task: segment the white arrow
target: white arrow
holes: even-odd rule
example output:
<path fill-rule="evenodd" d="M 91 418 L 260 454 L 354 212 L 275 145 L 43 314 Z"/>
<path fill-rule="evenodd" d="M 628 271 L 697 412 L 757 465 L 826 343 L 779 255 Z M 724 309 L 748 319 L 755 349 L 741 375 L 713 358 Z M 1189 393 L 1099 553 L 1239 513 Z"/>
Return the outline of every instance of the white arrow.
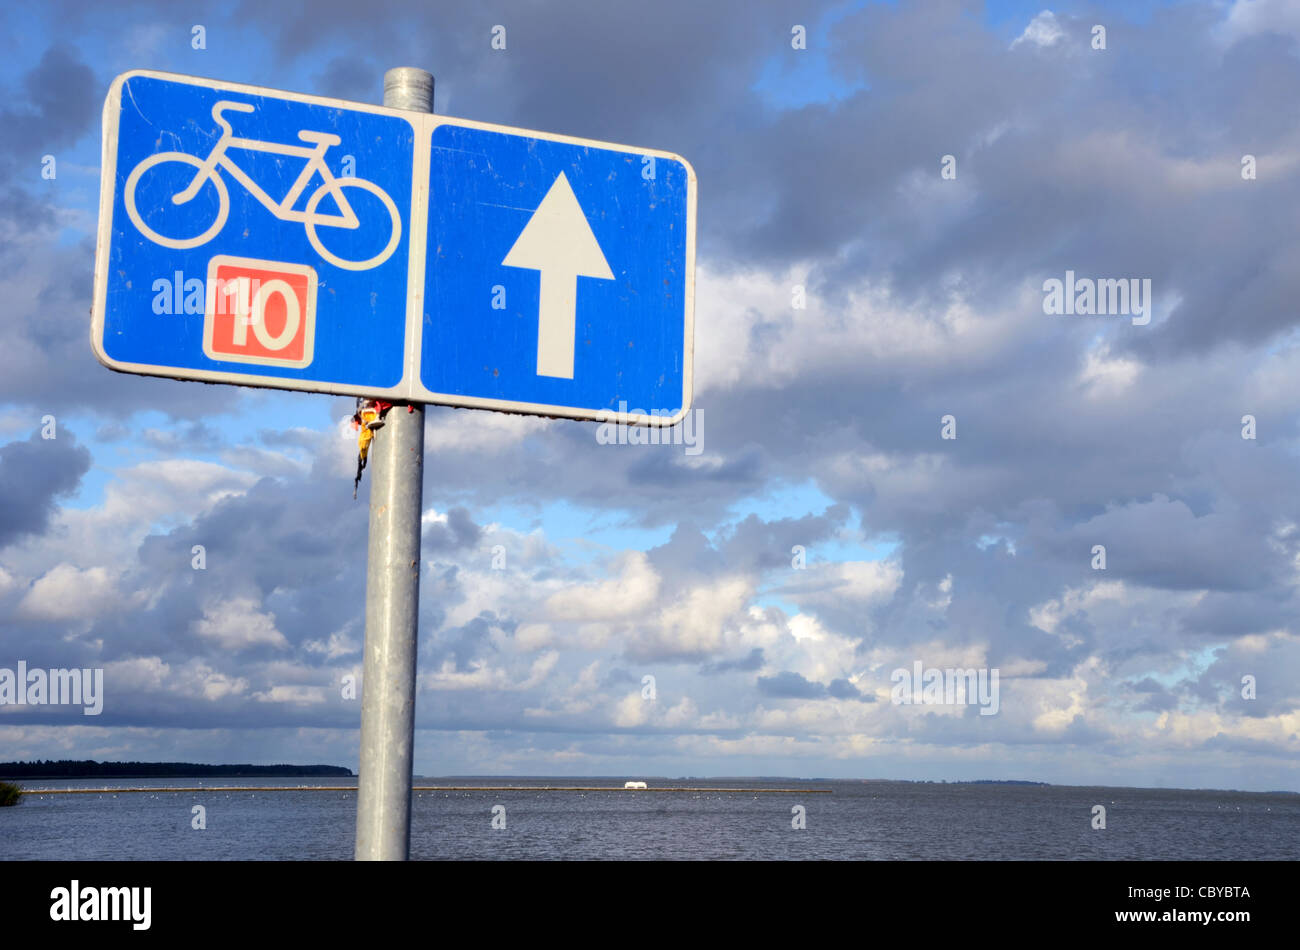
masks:
<path fill-rule="evenodd" d="M 502 263 L 507 266 L 540 271 L 537 375 L 572 379 L 574 374 L 577 291 L 577 276 L 613 280 L 613 274 L 565 175 L 561 172 L 526 225 Z"/>

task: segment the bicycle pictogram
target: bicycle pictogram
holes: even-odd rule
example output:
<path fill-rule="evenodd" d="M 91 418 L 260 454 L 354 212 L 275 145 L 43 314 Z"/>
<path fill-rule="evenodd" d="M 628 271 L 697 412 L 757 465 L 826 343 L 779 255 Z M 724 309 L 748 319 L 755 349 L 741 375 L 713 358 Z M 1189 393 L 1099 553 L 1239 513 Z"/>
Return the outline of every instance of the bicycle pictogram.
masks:
<path fill-rule="evenodd" d="M 297 132 L 299 140 L 313 144 L 309 147 L 262 141 L 234 136 L 229 120 L 222 117 L 223 111 L 256 112 L 254 105 L 221 99 L 211 108 L 212 117 L 223 131 L 221 137 L 204 159 L 185 152 L 160 152 L 141 161 L 130 173 L 125 186 L 125 204 L 129 217 L 138 230 L 155 243 L 168 248 L 185 249 L 203 245 L 219 233 L 226 222 L 230 208 L 229 190 L 219 170 L 227 172 L 280 221 L 303 223 L 309 241 L 322 258 L 343 269 L 363 271 L 380 265 L 392 254 L 401 237 L 401 220 L 395 203 L 383 189 L 369 180 L 355 177 L 336 178 L 323 159 L 329 147 L 341 144 L 339 135 L 304 129 Z M 180 206 L 192 201 L 209 181 L 216 187 L 219 202 L 216 220 L 194 238 L 170 238 L 150 228 L 136 208 L 136 189 L 142 177 L 153 168 L 177 161 L 197 169 L 190 183 L 169 197 L 171 205 Z M 362 224 L 343 192 L 350 188 L 357 188 L 379 197 L 391 219 L 389 240 L 377 255 L 361 261 L 346 260 L 328 250 L 317 233 L 318 226 L 356 231 Z M 284 198 L 277 202 L 227 154 L 231 148 L 307 158 L 306 164 Z M 293 208 L 315 173 L 323 180 L 300 211 Z M 328 194 L 339 213 L 317 212 L 319 204 Z"/>

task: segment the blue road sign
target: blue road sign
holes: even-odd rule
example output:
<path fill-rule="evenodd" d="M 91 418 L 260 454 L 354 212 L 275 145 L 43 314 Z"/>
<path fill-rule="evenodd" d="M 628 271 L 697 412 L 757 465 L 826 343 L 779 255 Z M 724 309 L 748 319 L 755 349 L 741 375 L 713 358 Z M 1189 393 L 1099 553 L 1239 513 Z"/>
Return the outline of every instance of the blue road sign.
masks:
<path fill-rule="evenodd" d="M 661 415 L 675 421 L 690 402 L 690 215 L 694 176 L 681 159 L 445 123 L 433 130 L 421 380 L 432 402 L 455 397 L 493 408 L 547 407 L 561 415 L 573 409 Z"/>
<path fill-rule="evenodd" d="M 686 160 L 669 153 L 164 73 L 133 71 L 115 79 L 105 105 L 103 169 L 92 342 L 101 363 L 124 372 L 540 414 L 661 425 L 679 420 L 691 402 L 696 179 Z"/>
<path fill-rule="evenodd" d="M 94 336 L 97 355 L 111 368 L 184 378 L 346 393 L 398 394 L 405 378 L 415 126 L 392 111 L 292 97 L 246 87 L 138 73 L 116 79 L 106 105 L 104 166 Z"/>

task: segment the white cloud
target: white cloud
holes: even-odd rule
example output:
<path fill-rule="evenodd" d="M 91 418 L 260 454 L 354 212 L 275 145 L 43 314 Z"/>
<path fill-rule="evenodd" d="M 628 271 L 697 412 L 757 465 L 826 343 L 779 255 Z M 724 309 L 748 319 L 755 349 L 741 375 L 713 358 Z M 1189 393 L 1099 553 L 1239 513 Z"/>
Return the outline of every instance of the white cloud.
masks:
<path fill-rule="evenodd" d="M 783 594 L 802 607 L 819 607 L 850 604 L 863 607 L 889 600 L 899 588 L 903 575 L 900 565 L 894 560 L 821 562 L 809 565 L 791 581 L 779 588 Z"/>
<path fill-rule="evenodd" d="M 1219 35 L 1229 44 L 1262 33 L 1271 33 L 1300 37 L 1300 6 L 1293 0 L 1235 0 L 1222 23 Z"/>
<path fill-rule="evenodd" d="M 299 684 L 275 685 L 269 689 L 254 694 L 253 698 L 259 702 L 276 703 L 282 703 L 294 705 L 316 705 L 325 702 L 325 691 L 323 687 Z"/>
<path fill-rule="evenodd" d="M 1097 398 L 1112 398 L 1124 395 L 1138 379 L 1143 365 L 1131 357 L 1111 357 L 1109 344 L 1101 341 L 1086 351 L 1084 365 L 1079 376 L 1080 382 L 1085 386 L 1090 397 Z"/>
<path fill-rule="evenodd" d="M 1043 10 L 1033 18 L 1022 33 L 1011 44 L 1010 48 L 1014 49 L 1023 43 L 1039 47 L 1049 47 L 1054 45 L 1066 36 L 1055 14 L 1049 10 Z"/>
<path fill-rule="evenodd" d="M 183 696 L 202 695 L 204 699 L 216 703 L 226 698 L 246 694 L 249 688 L 249 681 L 243 676 L 232 676 L 214 669 L 203 661 L 195 659 L 189 662 L 172 677 L 173 691 Z"/>
<path fill-rule="evenodd" d="M 323 654 L 329 661 L 361 652 L 363 644 L 360 639 L 348 633 L 344 630 L 339 630 L 331 633 L 327 639 L 318 639 L 305 642 L 302 647 L 309 652 Z"/>
<path fill-rule="evenodd" d="M 519 691 L 532 689 L 545 681 L 558 663 L 559 655 L 557 651 L 550 651 L 535 658 L 525 675 L 517 679 L 507 668 L 490 666 L 484 661 L 474 661 L 466 671 L 458 670 L 453 659 L 445 660 L 437 670 L 419 674 L 418 680 L 422 689 L 459 691 L 464 690 Z"/>
<path fill-rule="evenodd" d="M 498 452 L 519 444 L 526 438 L 545 431 L 555 421 L 537 417 L 485 411 L 458 411 L 434 411 L 428 414 L 425 437 L 426 450 L 436 452 L 471 451 L 477 453 Z"/>
<path fill-rule="evenodd" d="M 247 597 L 236 597 L 225 601 L 209 603 L 204 609 L 204 616 L 194 624 L 194 630 L 200 636 L 212 640 L 225 649 L 235 651 L 263 645 L 286 649 L 288 641 L 277 628 L 274 615 L 261 611 L 259 602 Z"/>
<path fill-rule="evenodd" d="M 743 270 L 715 274 L 703 266 L 699 269 L 697 310 L 711 315 L 697 327 L 696 356 L 697 389 L 703 395 L 713 388 L 727 389 L 741 383 L 775 388 L 796 385 L 824 371 L 848 369 L 896 375 L 906 370 L 924 377 L 948 367 L 986 360 L 1001 352 L 1036 316 L 1027 304 L 1041 305 L 1041 292 L 1027 284 L 1001 306 L 972 306 L 955 283 L 944 306 L 902 303 L 885 285 L 866 281 L 845 289 L 846 300 L 822 299 L 807 285 L 811 263 L 792 267 L 783 273 Z M 791 305 L 794 286 L 805 286 L 806 308 L 796 309 Z"/>
<path fill-rule="evenodd" d="M 648 720 L 652 705 L 638 693 L 631 693 L 618 702 L 614 710 L 613 719 L 614 724 L 621 728 L 632 728 L 642 725 Z"/>
<path fill-rule="evenodd" d="M 705 657 L 742 646 L 737 624 L 745 616 L 745 609 L 754 592 L 752 582 L 744 577 L 730 576 L 693 588 L 654 615 L 648 616 L 630 634 L 626 645 L 629 655 L 644 659 L 685 656 Z"/>
<path fill-rule="evenodd" d="M 568 587 L 552 595 L 545 604 L 546 616 L 553 620 L 576 620 L 587 621 L 642 619 L 654 605 L 659 591 L 660 579 L 643 552 L 631 551 L 621 556 L 614 568 L 619 574 L 607 580 Z"/>
<path fill-rule="evenodd" d="M 18 611 L 20 616 L 30 619 L 53 621 L 74 621 L 91 620 L 123 608 L 127 601 L 117 590 L 117 578 L 104 567 L 78 568 L 72 564 L 64 563 L 56 566 L 37 580 L 19 603 Z"/>
<path fill-rule="evenodd" d="M 167 691 L 172 667 L 155 655 L 108 662 L 104 665 L 106 692 L 119 695 L 130 693 L 144 694 Z"/>

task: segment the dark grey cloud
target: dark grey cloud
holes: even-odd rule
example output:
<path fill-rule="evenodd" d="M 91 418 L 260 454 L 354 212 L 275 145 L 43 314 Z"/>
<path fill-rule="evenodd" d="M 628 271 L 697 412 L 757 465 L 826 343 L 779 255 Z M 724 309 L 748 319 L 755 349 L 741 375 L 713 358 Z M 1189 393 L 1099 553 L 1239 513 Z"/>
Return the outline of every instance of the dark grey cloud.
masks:
<path fill-rule="evenodd" d="M 785 671 L 769 677 L 760 676 L 757 680 L 759 692 L 770 697 L 784 699 L 815 699 L 824 697 L 829 693 L 825 684 L 810 681 L 797 672 Z"/>
<path fill-rule="evenodd" d="M 177 667 L 197 658 L 233 675 L 267 661 L 291 659 L 309 672 L 330 658 L 312 648 L 337 633 L 360 640 L 360 610 L 365 588 L 366 505 L 353 503 L 345 481 L 299 480 L 265 478 L 243 492 L 212 498 L 201 516 L 146 536 L 126 560 L 106 565 L 121 573 L 119 602 L 90 612 L 84 644 L 98 643 L 91 658 L 98 662 L 115 662 L 150 656 Z M 78 624 L 14 616 L 14 627 L 75 630 Z M 151 509 L 144 489 L 136 497 L 126 496 L 142 519 L 159 518 L 165 513 Z M 251 635 L 241 644 L 244 626 L 255 634 L 262 624 L 278 631 L 284 640 L 278 644 Z M 74 548 L 63 555 L 79 566 L 87 558 Z"/>
<path fill-rule="evenodd" d="M 0 448 L 0 548 L 24 536 L 44 533 L 57 508 L 57 500 L 75 491 L 92 464 L 90 452 L 76 442 L 75 436 L 68 432 L 58 433 L 47 441 L 37 430 L 27 440 L 11 442 Z"/>
<path fill-rule="evenodd" d="M 688 585 L 703 576 L 711 576 L 724 572 L 759 573 L 778 568 L 790 568 L 794 546 L 811 547 L 826 539 L 844 526 L 849 514 L 849 506 L 832 506 L 820 515 L 808 515 L 767 521 L 752 513 L 738 522 L 726 524 L 715 541 L 710 541 L 697 526 L 681 520 L 668 542 L 647 552 L 649 560 L 669 585 Z"/>
<path fill-rule="evenodd" d="M 455 507 L 447 512 L 445 522 L 431 522 L 424 529 L 422 543 L 423 550 L 432 556 L 460 551 L 471 548 L 478 543 L 482 536 L 482 528 L 474 522 L 469 511 L 463 507 Z"/>
<path fill-rule="evenodd" d="M 603 677 L 601 682 L 604 687 L 621 687 L 627 685 L 641 686 L 641 676 L 631 671 L 621 667 L 614 667 L 607 671 Z"/>
<path fill-rule="evenodd" d="M 468 672 L 472 670 L 474 662 L 488 657 L 496 650 L 490 638 L 495 629 L 510 635 L 518 623 L 485 613 L 459 627 L 438 629 L 430 636 L 425 637 L 422 647 L 422 661 L 427 658 L 431 668 L 439 668 L 445 659 L 451 659 L 457 672 Z"/>
<path fill-rule="evenodd" d="M 191 455 L 215 450 L 223 446 L 225 440 L 217 430 L 201 420 L 181 424 L 168 430 L 148 429 L 140 433 L 141 440 L 152 449 L 163 454 L 184 454 Z M 108 433 L 116 435 L 116 431 L 110 428 Z"/>
<path fill-rule="evenodd" d="M 40 157 L 75 143 L 91 130 L 101 93 L 96 88 L 94 74 L 75 49 L 61 42 L 46 49 L 37 64 L 25 73 L 19 87 L 6 90 L 7 107 L 0 110 L 0 119 L 6 131 L 0 150 L 0 160 L 4 174 L 16 176 L 12 183 L 34 187 L 40 180 Z M 26 175 L 19 173 L 16 167 L 24 163 L 28 166 Z"/>
<path fill-rule="evenodd" d="M 714 675 L 732 672 L 753 672 L 762 668 L 765 661 L 763 648 L 755 647 L 745 657 L 736 659 L 714 661 L 701 665 L 699 672 L 704 675 Z"/>
<path fill-rule="evenodd" d="M 875 696 L 865 695 L 849 680 L 842 678 L 831 680 L 827 687 L 827 693 L 830 697 L 838 699 L 853 699 L 866 702 L 875 702 Z"/>
<path fill-rule="evenodd" d="M 381 101 L 383 87 L 382 76 L 385 70 L 368 57 L 353 55 L 340 55 L 332 58 L 319 73 L 315 87 L 320 95 L 355 101 Z"/>
<path fill-rule="evenodd" d="M 756 679 L 758 690 L 764 696 L 780 699 L 820 699 L 824 698 L 849 699 L 865 702 L 874 702 L 875 696 L 865 695 L 846 678 L 838 678 L 831 681 L 829 685 L 809 680 L 796 672 L 786 671 L 770 676 L 761 676 Z"/>
<path fill-rule="evenodd" d="M 1164 712 L 1178 708 L 1180 699 L 1176 691 L 1170 690 L 1158 683 L 1149 676 L 1129 687 L 1133 693 L 1138 694 L 1135 698 L 1134 710 L 1140 712 Z"/>

